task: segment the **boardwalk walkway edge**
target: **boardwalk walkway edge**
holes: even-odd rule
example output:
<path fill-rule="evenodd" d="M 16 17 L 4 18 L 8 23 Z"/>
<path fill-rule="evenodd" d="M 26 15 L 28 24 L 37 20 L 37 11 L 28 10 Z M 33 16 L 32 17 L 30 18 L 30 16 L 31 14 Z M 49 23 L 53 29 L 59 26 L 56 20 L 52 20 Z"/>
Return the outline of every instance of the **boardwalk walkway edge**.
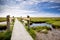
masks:
<path fill-rule="evenodd" d="M 26 30 L 24 26 L 21 22 L 16 19 L 15 20 L 15 21 L 12 33 L 11 40 L 33 40 L 33 39 L 30 35 Z"/>

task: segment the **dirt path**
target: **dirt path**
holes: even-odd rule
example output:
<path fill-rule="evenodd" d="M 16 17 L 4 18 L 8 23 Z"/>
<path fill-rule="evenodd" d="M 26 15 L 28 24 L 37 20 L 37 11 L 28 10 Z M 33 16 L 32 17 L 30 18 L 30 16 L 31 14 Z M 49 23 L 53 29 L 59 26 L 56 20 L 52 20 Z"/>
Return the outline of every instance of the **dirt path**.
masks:
<path fill-rule="evenodd" d="M 34 40 L 32 38 L 26 30 L 24 26 L 23 26 L 21 22 L 19 22 L 16 18 L 15 22 L 12 34 L 11 40 Z"/>

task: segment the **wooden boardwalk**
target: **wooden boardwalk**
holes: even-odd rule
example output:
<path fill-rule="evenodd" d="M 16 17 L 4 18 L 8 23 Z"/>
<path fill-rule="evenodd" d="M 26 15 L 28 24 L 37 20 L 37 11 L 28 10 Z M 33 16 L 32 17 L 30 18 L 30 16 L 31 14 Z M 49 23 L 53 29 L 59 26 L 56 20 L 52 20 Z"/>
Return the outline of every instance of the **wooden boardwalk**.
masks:
<path fill-rule="evenodd" d="M 22 23 L 20 22 L 16 19 L 15 21 L 14 28 L 13 28 L 11 40 L 34 40 L 32 38 L 26 30 Z"/>

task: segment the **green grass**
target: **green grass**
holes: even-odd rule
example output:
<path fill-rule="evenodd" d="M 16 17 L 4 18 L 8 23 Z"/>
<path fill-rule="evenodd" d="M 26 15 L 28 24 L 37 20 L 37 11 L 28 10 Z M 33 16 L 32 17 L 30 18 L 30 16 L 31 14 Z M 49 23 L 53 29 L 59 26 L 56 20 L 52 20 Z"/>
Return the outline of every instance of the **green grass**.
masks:
<path fill-rule="evenodd" d="M 49 21 L 45 22 L 51 24 L 56 28 L 60 28 L 60 20 L 51 20 Z"/>
<path fill-rule="evenodd" d="M 45 27 L 47 26 L 41 27 L 43 26 L 38 26 L 36 27 L 30 27 L 36 32 L 42 32 L 46 34 L 48 33 L 48 30 L 50 30 L 50 27 Z"/>
<path fill-rule="evenodd" d="M 60 28 L 60 17 L 31 17 L 31 19 L 30 23 L 38 22 L 42 22 L 43 24 L 43 22 L 54 25 L 55 28 Z M 41 26 L 35 27 L 31 27 L 29 31 L 27 26 L 25 26 L 25 27 L 29 33 L 33 38 L 35 40 L 36 36 L 36 32 L 42 32 L 46 34 L 49 32 L 47 31 L 51 29 L 50 28 L 45 26 L 46 27 L 39 27 Z M 22 19 L 18 18 L 20 22 L 20 20 Z"/>
<path fill-rule="evenodd" d="M 2 22 L 6 21 L 6 18 L 4 17 L 0 17 L 0 22 Z"/>
<path fill-rule="evenodd" d="M 60 21 L 56 21 L 52 23 L 53 26 L 54 24 L 55 28 L 60 28 Z"/>
<path fill-rule="evenodd" d="M 47 31 L 51 29 L 48 27 L 39 27 L 41 26 L 35 27 L 30 27 L 30 29 L 29 31 L 27 26 L 25 26 L 25 27 L 34 40 L 35 40 L 36 36 L 36 31 L 37 33 L 40 32 L 47 34 L 49 32 Z"/>
<path fill-rule="evenodd" d="M 50 30 L 50 27 L 42 26 L 44 27 L 40 26 L 36 26 L 38 27 L 31 27 L 32 29 L 38 32 L 44 29 L 49 30 Z"/>
<path fill-rule="evenodd" d="M 11 36 L 11 31 L 7 31 L 3 32 L 0 32 L 0 40 L 10 40 Z"/>
<path fill-rule="evenodd" d="M 0 32 L 0 40 L 10 40 L 11 38 L 12 31 L 13 29 L 13 24 L 15 23 L 11 23 L 10 27 L 10 31 L 6 30 L 2 32 Z M 1 27 L 5 26 L 4 27 L 7 25 L 0 25 Z"/>
<path fill-rule="evenodd" d="M 6 24 L 0 24 L 0 27 L 8 26 Z"/>
<path fill-rule="evenodd" d="M 14 30 L 13 29 L 14 24 L 13 22 L 10 26 L 10 31 Z"/>
<path fill-rule="evenodd" d="M 10 40 L 11 39 L 12 29 L 10 31 L 6 30 L 5 32 L 0 32 L 0 40 Z"/>
<path fill-rule="evenodd" d="M 35 40 L 36 36 L 36 34 L 34 30 L 32 29 L 28 30 L 28 31 L 34 40 Z"/>
<path fill-rule="evenodd" d="M 29 31 L 27 26 L 25 26 L 26 30 L 27 30 L 34 40 L 35 40 L 36 36 L 36 34 L 35 32 L 31 27 Z"/>
<path fill-rule="evenodd" d="M 37 22 L 46 21 L 44 22 L 51 21 L 60 21 L 60 17 L 31 17 L 31 21 L 33 22 Z"/>
<path fill-rule="evenodd" d="M 18 20 L 21 21 L 21 17 L 17 17 Z"/>
<path fill-rule="evenodd" d="M 43 24 L 43 22 L 54 25 L 55 28 L 60 28 L 60 17 L 44 17 L 46 18 L 42 17 L 32 17 L 31 19 L 31 23 L 38 22 L 42 22 Z"/>

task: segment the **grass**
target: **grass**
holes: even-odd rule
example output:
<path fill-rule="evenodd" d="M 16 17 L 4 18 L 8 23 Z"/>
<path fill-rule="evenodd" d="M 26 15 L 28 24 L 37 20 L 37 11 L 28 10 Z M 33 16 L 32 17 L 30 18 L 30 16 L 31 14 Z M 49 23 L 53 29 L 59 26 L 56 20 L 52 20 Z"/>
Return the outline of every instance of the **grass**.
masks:
<path fill-rule="evenodd" d="M 27 30 L 34 40 L 35 40 L 36 36 L 36 34 L 35 32 L 31 27 L 29 31 L 27 26 L 25 26 L 26 30 Z"/>
<path fill-rule="evenodd" d="M 7 31 L 7 30 L 4 32 L 0 32 L 0 40 L 10 40 L 11 36 L 11 31 Z"/>
<path fill-rule="evenodd" d="M 39 32 L 41 32 L 47 34 L 48 32 L 49 29 L 50 31 L 50 27 L 42 26 L 39 26 L 35 27 L 31 27 L 34 31 L 38 33 Z"/>
<path fill-rule="evenodd" d="M 2 22 L 6 21 L 6 18 L 4 17 L 0 17 L 0 22 Z"/>
<path fill-rule="evenodd" d="M 11 38 L 12 31 L 13 29 L 13 24 L 15 23 L 11 23 L 10 27 L 10 31 L 6 30 L 2 32 L 0 32 L 0 40 L 10 40 Z M 2 24 L 4 25 L 0 25 L 2 28 L 6 26 L 7 25 Z"/>
<path fill-rule="evenodd" d="M 17 17 L 18 20 L 21 21 L 21 17 Z"/>
<path fill-rule="evenodd" d="M 10 31 L 6 30 L 5 32 L 0 32 L 0 40 L 10 40 L 11 38 L 12 30 Z"/>
<path fill-rule="evenodd" d="M 48 27 L 39 27 L 41 26 L 35 27 L 30 27 L 30 29 L 29 31 L 27 26 L 25 26 L 25 27 L 34 40 L 36 39 L 36 31 L 37 33 L 40 32 L 47 34 L 49 32 L 47 31 L 51 29 Z"/>
<path fill-rule="evenodd" d="M 32 29 L 28 30 L 28 31 L 34 40 L 35 40 L 36 36 L 35 31 Z"/>
<path fill-rule="evenodd" d="M 46 23 L 54 25 L 55 28 L 60 28 L 60 17 L 45 17 L 47 18 L 41 17 L 32 17 L 31 19 L 31 23 L 37 22 L 38 24 L 38 22 L 43 23 L 45 22 Z"/>
<path fill-rule="evenodd" d="M 60 28 L 60 17 L 31 17 L 31 19 L 30 23 L 35 23 L 35 22 L 39 23 L 37 22 L 42 23 L 47 23 L 53 25 L 54 25 L 55 28 Z M 51 29 L 50 28 L 45 26 L 46 27 L 37 26 L 39 27 L 31 27 L 29 31 L 27 26 L 25 26 L 25 27 L 34 40 L 35 40 L 36 36 L 36 32 L 41 32 L 47 34 L 49 32 L 47 31 Z M 22 19 L 18 18 L 20 22 L 20 20 Z"/>
<path fill-rule="evenodd" d="M 46 21 L 44 22 L 51 21 L 60 21 L 60 17 L 31 17 L 31 21 L 34 22 L 40 22 L 43 21 L 41 22 Z"/>
<path fill-rule="evenodd" d="M 53 25 L 53 27 L 58 28 L 60 28 L 60 20 L 52 20 L 45 22 Z"/>
<path fill-rule="evenodd" d="M 52 23 L 55 27 L 56 28 L 60 28 L 60 21 L 57 21 Z"/>
<path fill-rule="evenodd" d="M 50 27 L 42 26 L 44 27 L 40 26 L 36 26 L 38 27 L 31 27 L 32 29 L 38 32 L 45 29 L 48 30 L 50 30 Z"/>

